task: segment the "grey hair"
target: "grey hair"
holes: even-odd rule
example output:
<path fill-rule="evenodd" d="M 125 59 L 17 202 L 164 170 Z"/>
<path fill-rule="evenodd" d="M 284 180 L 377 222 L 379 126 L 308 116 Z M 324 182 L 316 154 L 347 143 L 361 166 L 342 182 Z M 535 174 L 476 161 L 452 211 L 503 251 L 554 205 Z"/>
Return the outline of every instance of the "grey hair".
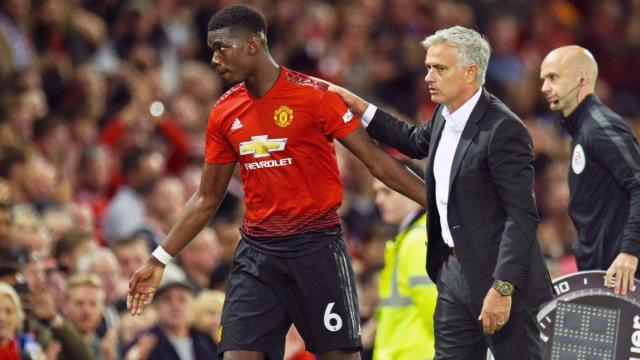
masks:
<path fill-rule="evenodd" d="M 103 257 L 116 264 L 118 264 L 117 258 L 111 250 L 107 248 L 100 247 L 82 255 L 77 261 L 76 265 L 78 273 L 83 274 L 89 273 L 91 269 L 91 265 L 95 262 L 101 260 Z"/>
<path fill-rule="evenodd" d="M 490 45 L 484 36 L 474 30 L 459 26 L 456 26 L 445 29 L 439 30 L 436 33 L 426 37 L 421 43 L 427 50 L 430 46 L 442 43 L 448 43 L 454 46 L 457 50 L 459 57 L 460 66 L 465 67 L 475 64 L 478 68 L 477 77 L 476 81 L 481 87 L 485 82 L 485 77 L 491 53 Z"/>

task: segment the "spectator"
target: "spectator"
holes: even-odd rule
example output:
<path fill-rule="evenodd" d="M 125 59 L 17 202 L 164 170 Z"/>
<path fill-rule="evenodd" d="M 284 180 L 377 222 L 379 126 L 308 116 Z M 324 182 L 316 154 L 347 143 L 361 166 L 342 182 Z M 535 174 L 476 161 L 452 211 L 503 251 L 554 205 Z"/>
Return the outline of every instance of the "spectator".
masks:
<path fill-rule="evenodd" d="M 102 146 L 97 145 L 93 145 L 83 149 L 80 155 L 78 167 L 77 181 L 77 185 L 75 193 L 75 200 L 82 204 L 88 204 L 94 213 L 97 225 L 101 223 L 109 201 L 108 187 L 110 174 L 111 161 L 107 152 Z"/>
<path fill-rule="evenodd" d="M 113 252 L 107 248 L 100 247 L 89 252 L 78 258 L 77 269 L 79 273 L 90 273 L 98 275 L 102 281 L 105 290 L 107 303 L 111 305 L 118 303 L 123 298 L 127 288 L 127 282 L 123 275 L 118 263 L 117 259 Z"/>
<path fill-rule="evenodd" d="M 14 240 L 12 232 L 13 215 L 11 211 L 11 203 L 0 201 L 0 255 L 6 251 L 14 247 Z"/>
<path fill-rule="evenodd" d="M 78 230 L 70 230 L 62 235 L 54 247 L 54 256 L 58 263 L 59 268 L 68 275 L 76 274 L 77 270 L 77 263 L 79 258 L 97 248 L 98 245 L 92 233 Z"/>
<path fill-rule="evenodd" d="M 145 213 L 143 200 L 139 192 L 142 185 L 161 174 L 165 167 L 165 159 L 160 153 L 147 149 L 134 150 L 126 155 L 122 162 L 122 172 L 125 181 L 109 204 L 107 208 L 102 229 L 103 237 L 108 243 L 116 239 L 129 236 L 144 226 L 144 219 Z"/>
<path fill-rule="evenodd" d="M 410 360 L 420 358 L 432 358 L 435 354 L 435 334 L 433 324 L 433 318 L 437 296 L 436 285 L 430 280 L 425 272 L 426 264 L 426 245 L 427 240 L 426 227 L 427 218 L 426 210 L 416 203 L 389 188 L 377 179 L 372 185 L 376 195 L 375 200 L 385 222 L 397 226 L 398 231 L 395 237 L 386 243 L 385 256 L 385 265 L 380 274 L 379 291 L 380 302 L 376 312 L 377 326 L 374 345 L 373 359 Z M 422 177 L 423 173 L 419 167 L 407 161 L 404 164 Z"/>
<path fill-rule="evenodd" d="M 4 277 L 8 284 L 20 290 L 21 301 L 23 302 L 26 316 L 24 331 L 33 334 L 36 341 L 45 352 L 54 351 L 55 347 L 60 347 L 59 359 L 80 360 L 91 360 L 89 348 L 85 345 L 83 339 L 74 328 L 72 324 L 59 313 L 55 299 L 47 290 L 46 277 L 43 264 L 40 260 L 27 256 L 26 263 L 19 268 L 18 272 Z"/>
<path fill-rule="evenodd" d="M 11 360 L 19 360 L 22 358 L 18 344 L 15 339 L 16 335 L 20 332 L 21 326 L 25 316 L 18 296 L 14 289 L 9 285 L 0 281 L 0 359 Z"/>
<path fill-rule="evenodd" d="M 192 326 L 198 330 L 209 335 L 212 341 L 217 344 L 219 342 L 220 320 L 222 312 L 222 308 L 224 301 L 224 292 L 216 290 L 202 290 L 196 297 L 193 303 L 193 319 Z"/>
<path fill-rule="evenodd" d="M 117 325 L 118 317 L 118 313 L 125 308 L 125 296 L 127 289 L 127 284 L 126 280 L 123 276 L 116 257 L 110 249 L 100 247 L 86 253 L 79 258 L 77 262 L 77 272 L 83 274 L 95 274 L 100 278 L 105 295 L 105 306 L 103 307 L 102 320 L 98 332 L 102 336 L 110 329 Z"/>
<path fill-rule="evenodd" d="M 28 163 L 28 157 L 27 153 L 23 148 L 11 146 L 0 146 L 0 176 L 7 184 L 11 198 L 14 203 L 20 203 L 28 201 L 28 190 L 26 187 L 29 168 Z"/>
<path fill-rule="evenodd" d="M 50 257 L 51 253 L 51 249 L 53 245 L 51 236 L 48 230 L 44 227 L 38 214 L 29 206 L 25 205 L 15 206 L 14 213 L 13 228 L 14 238 L 17 246 L 27 248 L 30 254 L 41 259 L 46 259 Z"/>
<path fill-rule="evenodd" d="M 149 229 L 154 232 L 158 241 L 162 241 L 173 225 L 177 220 L 181 210 L 187 200 L 183 183 L 176 177 L 163 176 L 158 178 L 152 179 L 141 187 L 140 191 L 143 196 L 145 208 L 145 228 Z"/>
<path fill-rule="evenodd" d="M 186 94 L 182 94 L 171 101 L 170 108 L 171 113 L 184 131 L 188 141 L 188 155 L 190 159 L 200 159 L 204 151 L 205 146 L 204 139 L 201 135 L 202 129 L 206 127 L 206 112 L 203 107 L 198 104 L 197 99 L 192 96 Z"/>
<path fill-rule="evenodd" d="M 153 343 L 149 350 L 149 354 L 155 345 L 155 336 L 146 333 L 146 331 L 154 326 L 158 320 L 157 312 L 152 307 L 151 311 L 140 316 L 134 317 L 127 313 L 121 313 L 117 328 L 119 337 L 120 344 L 129 345 L 134 344 L 128 352 L 139 353 L 140 350 L 135 350 L 143 339 L 150 337 L 153 341 Z M 152 340 L 144 340 L 142 344 L 148 344 L 146 343 Z M 147 345 L 142 345 L 145 349 Z M 137 339 L 137 342 L 133 341 Z"/>
<path fill-rule="evenodd" d="M 72 153 L 69 130 L 62 118 L 53 116 L 49 116 L 41 119 L 37 119 L 33 125 L 33 137 L 39 156 L 45 159 L 55 167 L 59 171 L 58 176 L 66 176 L 68 168 L 73 166 L 73 162 L 77 161 L 77 154 Z"/>
<path fill-rule="evenodd" d="M 169 275 L 158 289 L 155 298 L 155 305 L 158 315 L 158 324 L 149 330 L 149 333 L 154 335 L 157 340 L 156 344 L 147 360 L 173 360 L 196 359 L 200 360 L 217 359 L 216 346 L 209 334 L 200 331 L 191 326 L 193 315 L 193 303 L 194 299 L 191 286 L 183 275 L 179 278 L 172 279 Z"/>
<path fill-rule="evenodd" d="M 121 269 L 125 278 L 130 278 L 133 274 L 146 260 L 151 253 L 149 247 L 148 238 L 142 234 L 137 234 L 111 243 L 111 248 L 113 252 L 118 260 Z"/>
<path fill-rule="evenodd" d="M 102 338 L 97 332 L 105 305 L 105 292 L 100 278 L 93 274 L 82 274 L 69 277 L 66 297 L 66 301 L 64 305 L 64 314 L 79 332 L 90 350 L 92 359 L 99 360 L 109 360 L 101 354 L 101 344 Z"/>
<path fill-rule="evenodd" d="M 185 248 L 179 255 L 178 258 L 180 265 L 187 275 L 190 281 L 200 289 L 208 288 L 211 282 L 211 275 L 218 262 L 218 239 L 214 230 L 209 227 L 205 227 Z"/>
<path fill-rule="evenodd" d="M 64 207 L 58 206 L 47 208 L 40 216 L 42 224 L 51 238 L 52 246 L 54 246 L 65 233 L 72 230 L 76 225 L 72 217 Z M 53 256 L 53 248 L 51 254 Z"/>
<path fill-rule="evenodd" d="M 0 78 L 17 71 L 23 70 L 31 66 L 34 62 L 33 45 L 27 30 L 30 2 L 25 0 L 2 0 L 0 3 L 0 55 Z"/>

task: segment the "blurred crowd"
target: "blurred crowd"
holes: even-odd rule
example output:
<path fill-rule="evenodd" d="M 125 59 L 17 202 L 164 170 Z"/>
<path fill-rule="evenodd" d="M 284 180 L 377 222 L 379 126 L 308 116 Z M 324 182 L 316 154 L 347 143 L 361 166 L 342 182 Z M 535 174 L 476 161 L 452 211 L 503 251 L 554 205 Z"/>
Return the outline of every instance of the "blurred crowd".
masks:
<path fill-rule="evenodd" d="M 15 318 L 0 317 L 0 352 L 11 338 L 22 352 L 35 359 L 179 359 L 182 354 L 161 355 L 183 347 L 172 339 L 186 339 L 196 347 L 214 348 L 227 273 L 239 235 L 238 229 L 244 212 L 240 177 L 234 177 L 221 208 L 208 227 L 169 266 L 153 307 L 135 319 L 124 311 L 129 278 L 167 234 L 190 195 L 198 186 L 202 164 L 206 123 L 211 107 L 226 88 L 209 65 L 211 52 L 206 45 L 206 25 L 210 16 L 233 0 L 0 0 L 0 309 L 10 308 Z M 525 121 L 534 139 L 537 201 L 541 218 L 538 236 L 553 276 L 576 271 L 570 248 L 576 235 L 567 213 L 568 199 L 567 177 L 569 139 L 540 95 L 539 66 L 543 56 L 555 47 L 575 42 L 591 50 L 599 64 L 600 74 L 596 92 L 602 101 L 624 117 L 637 133 L 640 127 L 640 0 L 573 1 L 569 0 L 255 0 L 246 2 L 262 10 L 268 18 L 271 53 L 280 64 L 342 85 L 413 122 L 427 122 L 434 108 L 425 91 L 422 38 L 438 29 L 458 25 L 479 29 L 489 39 L 493 52 L 485 85 Z M 386 241 L 394 236 L 395 227 L 383 223 L 374 201 L 371 175 L 354 157 L 336 144 L 346 197 L 340 210 L 359 283 L 362 319 L 372 318 L 377 302 L 377 279 Z M 287 358 L 309 358 L 295 332 L 289 338 Z M 364 333 L 365 346 L 371 346 L 371 334 Z"/>

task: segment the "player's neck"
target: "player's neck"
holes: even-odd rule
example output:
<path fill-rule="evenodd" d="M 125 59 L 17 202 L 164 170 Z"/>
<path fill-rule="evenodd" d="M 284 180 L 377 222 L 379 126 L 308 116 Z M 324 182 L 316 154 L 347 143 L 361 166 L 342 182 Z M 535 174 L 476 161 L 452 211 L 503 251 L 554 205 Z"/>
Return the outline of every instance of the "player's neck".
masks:
<path fill-rule="evenodd" d="M 268 53 L 256 64 L 255 71 L 245 81 L 245 85 L 247 89 L 254 97 L 259 98 L 263 97 L 274 85 L 279 77 L 281 69 L 279 66 Z"/>

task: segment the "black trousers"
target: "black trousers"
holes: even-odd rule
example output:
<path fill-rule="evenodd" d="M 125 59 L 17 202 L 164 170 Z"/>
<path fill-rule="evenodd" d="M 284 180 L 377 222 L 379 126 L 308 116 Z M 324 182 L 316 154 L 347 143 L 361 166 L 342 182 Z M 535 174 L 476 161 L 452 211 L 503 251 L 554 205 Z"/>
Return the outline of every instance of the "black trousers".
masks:
<path fill-rule="evenodd" d="M 468 285 L 463 277 L 458 260 L 452 255 L 443 264 L 437 284 L 439 293 L 434 316 L 436 360 L 468 359 L 473 360 L 478 359 L 485 360 L 487 355 L 487 348 L 490 348 L 496 360 L 519 359 L 517 360 L 541 359 L 540 333 L 536 318 L 538 307 L 511 314 L 508 322 L 503 328 L 492 335 L 485 335 L 482 330 L 482 322 L 477 320 L 480 310 L 475 307 L 472 302 Z"/>

